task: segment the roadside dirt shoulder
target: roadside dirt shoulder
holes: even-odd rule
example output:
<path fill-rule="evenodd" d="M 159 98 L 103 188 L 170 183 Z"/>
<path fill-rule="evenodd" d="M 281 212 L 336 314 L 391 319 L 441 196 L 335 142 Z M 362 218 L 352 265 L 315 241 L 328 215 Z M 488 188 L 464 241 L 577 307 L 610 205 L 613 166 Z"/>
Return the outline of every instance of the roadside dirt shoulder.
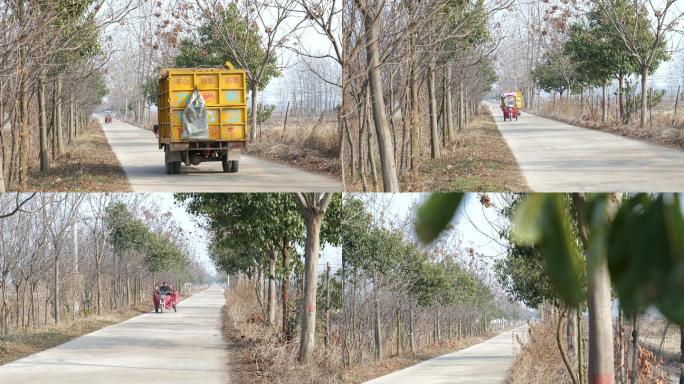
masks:
<path fill-rule="evenodd" d="M 92 192 L 115 191 L 130 191 L 131 187 L 121 165 L 109 144 L 99 122 L 91 120 L 86 130 L 77 137 L 75 144 L 66 148 L 64 153 L 59 156 L 50 166 L 50 171 L 46 174 L 36 171 L 32 176 L 29 190 L 34 191 L 57 192 Z"/>
<path fill-rule="evenodd" d="M 479 115 L 473 116 L 467 127 L 461 132 L 456 133 L 457 139 L 443 150 L 441 159 L 424 161 L 417 169 L 403 177 L 400 181 L 402 191 L 420 192 L 447 191 L 528 191 L 529 188 L 511 150 L 495 124 L 491 115 L 483 108 Z"/>

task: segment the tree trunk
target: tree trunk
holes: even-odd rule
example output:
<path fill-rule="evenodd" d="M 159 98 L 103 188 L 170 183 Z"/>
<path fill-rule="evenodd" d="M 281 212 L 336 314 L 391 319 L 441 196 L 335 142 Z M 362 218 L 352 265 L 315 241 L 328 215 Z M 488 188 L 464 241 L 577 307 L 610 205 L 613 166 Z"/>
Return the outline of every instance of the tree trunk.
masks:
<path fill-rule="evenodd" d="M 325 295 L 326 299 L 325 312 L 325 326 L 324 343 L 327 349 L 330 345 L 330 316 L 331 302 L 330 279 L 330 272 L 331 268 L 329 263 L 326 264 L 325 287 Z"/>
<path fill-rule="evenodd" d="M 465 98 L 463 82 L 463 78 L 462 74 L 459 78 L 459 105 L 458 112 L 459 110 L 458 119 L 458 132 L 462 132 L 465 127 Z"/>
<path fill-rule="evenodd" d="M 575 313 L 576 309 L 568 309 L 569 312 L 567 318 L 566 331 L 567 345 L 568 353 L 571 354 L 575 352 L 576 329 L 576 317 Z"/>
<path fill-rule="evenodd" d="M 415 342 L 414 321 L 414 309 L 413 304 L 410 304 L 409 313 L 409 340 L 411 352 L 412 354 L 416 352 Z"/>
<path fill-rule="evenodd" d="M 101 290 L 101 281 L 100 266 L 98 261 L 96 260 L 95 266 L 96 272 L 96 297 L 97 311 L 97 315 L 101 315 L 102 314 L 101 307 L 102 309 Z"/>
<path fill-rule="evenodd" d="M 589 384 L 612 384 L 614 380 L 614 359 L 611 305 L 611 284 L 605 251 L 596 252 L 590 244 L 589 225 L 586 221 L 586 197 L 582 194 L 573 194 L 573 199 L 578 212 L 578 227 L 586 256 L 589 321 Z M 605 211 L 611 221 L 614 216 L 620 203 L 620 195 L 613 194 L 609 197 L 608 206 Z"/>
<path fill-rule="evenodd" d="M 400 308 L 397 308 L 395 312 L 396 322 L 396 356 L 400 356 L 401 336 L 401 325 Z"/>
<path fill-rule="evenodd" d="M 610 279 L 606 259 L 602 258 L 588 263 L 588 296 L 589 318 L 589 341 L 590 345 L 589 352 L 589 384 L 609 384 L 614 382 L 614 366 L 612 330 Z M 594 268 L 590 264 L 595 264 Z"/>
<path fill-rule="evenodd" d="M 290 249 L 288 244 L 284 243 L 281 252 L 281 260 L 283 271 L 281 283 L 282 318 L 282 331 L 286 340 L 291 340 L 293 336 L 289 326 L 289 296 L 290 274 L 290 267 L 289 263 Z"/>
<path fill-rule="evenodd" d="M 383 348 L 381 335 L 380 320 L 380 307 L 378 294 L 377 279 L 377 275 L 373 280 L 373 301 L 374 307 L 373 318 L 374 339 L 375 353 L 375 359 L 378 361 L 382 360 L 383 356 Z"/>
<path fill-rule="evenodd" d="M 61 95 L 62 81 L 59 75 L 55 81 L 53 96 L 53 118 L 52 141 L 52 157 L 55 158 L 60 154 L 63 147 L 62 136 L 62 114 Z"/>
<path fill-rule="evenodd" d="M 566 308 L 562 311 L 560 316 L 558 318 L 555 337 L 557 346 L 562 358 L 564 364 L 573 383 L 574 384 L 579 384 L 577 377 L 571 366 L 570 361 L 561 341 L 561 332 L 563 320 L 566 314 L 569 312 L 571 313 L 569 317 L 572 317 L 572 311 Z"/>
<path fill-rule="evenodd" d="M 584 337 L 583 339 L 584 331 L 582 311 L 581 305 L 576 311 L 577 333 L 577 354 L 578 370 L 578 374 L 579 384 L 584 384 L 586 381 L 585 364 L 585 358 Z"/>
<path fill-rule="evenodd" d="M 39 75 L 38 92 L 39 122 L 40 158 L 40 172 L 48 172 L 48 156 L 47 133 L 47 126 L 45 90 L 45 81 L 46 75 L 42 69 Z"/>
<path fill-rule="evenodd" d="M 59 316 L 59 259 L 56 255 L 54 262 L 54 281 L 53 290 L 52 294 L 54 299 L 53 304 L 54 302 L 54 316 L 55 324 L 59 324 L 60 319 Z"/>
<path fill-rule="evenodd" d="M 306 364 L 315 346 L 316 299 L 317 279 L 317 266 L 319 257 L 320 239 L 320 231 L 323 218 L 323 214 L 316 212 L 305 214 L 307 232 L 305 250 L 305 272 L 304 289 L 305 295 L 303 312 L 301 318 L 301 328 L 299 358 L 299 364 Z"/>
<path fill-rule="evenodd" d="M 608 80 L 604 80 L 603 84 L 602 85 L 602 121 L 604 124 L 607 120 L 608 108 Z"/>
<path fill-rule="evenodd" d="M 684 383 L 684 326 L 680 326 L 680 383 Z"/>
<path fill-rule="evenodd" d="M 378 22 L 375 14 L 380 11 L 373 7 L 373 11 L 367 10 L 364 13 L 364 24 L 366 32 L 366 50 L 368 70 L 368 78 L 372 101 L 373 117 L 379 149 L 380 159 L 383 177 L 384 192 L 400 192 L 399 187 L 397 171 L 392 150 L 391 133 L 388 126 L 383 95 L 383 90 L 381 81 L 378 36 L 377 26 Z"/>
<path fill-rule="evenodd" d="M 268 276 L 268 324 L 271 325 L 275 324 L 276 308 L 276 293 L 275 278 L 276 256 L 275 251 L 270 251 L 269 255 Z"/>
<path fill-rule="evenodd" d="M 372 181 L 373 185 L 372 190 L 373 192 L 377 191 L 378 182 L 376 162 L 374 154 L 373 141 L 373 134 L 370 128 L 371 124 L 369 119 L 367 125 L 368 129 L 366 130 L 367 136 L 367 149 L 369 166 L 371 173 Z M 370 118 L 370 113 L 366 115 Z"/>
<path fill-rule="evenodd" d="M 617 334 L 618 342 L 618 358 L 619 362 L 618 367 L 619 370 L 618 375 L 618 380 L 621 384 L 626 382 L 626 350 L 624 340 L 625 327 L 624 322 L 624 316 L 621 306 L 618 309 L 618 330 L 617 328 L 618 336 Z"/>
<path fill-rule="evenodd" d="M 249 136 L 250 141 L 254 141 L 256 139 L 258 110 L 258 104 L 257 100 L 258 90 L 258 82 L 253 80 L 251 91 L 251 122 L 250 127 L 251 125 Z"/>
<path fill-rule="evenodd" d="M 4 104 L 4 92 L 3 85 L 4 84 L 0 83 L 0 193 L 6 193 L 6 183 L 4 170 L 5 166 L 4 136 L 5 119 Z M 0 316 L 2 316 L 1 312 Z"/>
<path fill-rule="evenodd" d="M 633 315 L 632 322 L 632 351 L 631 374 L 631 384 L 637 384 L 638 380 L 639 372 L 639 345 L 638 341 L 639 337 L 639 318 L 638 313 Z"/>
<path fill-rule="evenodd" d="M 68 143 L 73 145 L 75 137 L 75 119 L 74 100 L 73 89 L 69 94 L 69 115 L 68 138 Z"/>
<path fill-rule="evenodd" d="M 623 74 L 619 74 L 618 79 L 618 95 L 619 113 L 619 117 L 621 122 L 623 123 L 625 122 L 624 118 L 624 76 Z"/>
<path fill-rule="evenodd" d="M 25 59 L 26 53 L 24 47 L 20 47 L 20 63 L 21 67 L 18 69 L 19 79 L 19 167 L 19 185 L 22 190 L 28 183 L 29 157 L 29 145 L 30 139 L 29 122 L 28 76 Z"/>
<path fill-rule="evenodd" d="M 641 107 L 640 124 L 640 128 L 644 128 L 646 123 L 647 103 L 648 99 L 647 95 L 648 85 L 648 76 L 649 70 L 648 65 L 641 65 Z"/>
<path fill-rule="evenodd" d="M 445 83 L 446 112 L 446 121 L 448 141 L 451 142 L 454 140 L 453 119 L 453 110 L 451 91 L 450 87 L 452 75 L 452 70 L 450 66 L 447 66 L 446 70 Z"/>
<path fill-rule="evenodd" d="M 440 158 L 440 151 L 439 134 L 437 124 L 437 118 L 435 88 L 435 80 L 434 69 L 432 65 L 428 69 L 428 90 L 429 106 L 430 128 L 431 159 L 436 159 Z"/>
<path fill-rule="evenodd" d="M 416 73 L 416 65 L 412 63 L 410 70 L 409 78 L 410 86 L 409 92 L 411 117 L 410 115 L 410 124 L 411 128 L 410 132 L 411 138 L 410 137 L 411 155 L 409 168 L 414 169 L 418 164 L 420 157 L 421 150 L 420 145 L 420 133 L 418 119 L 419 106 L 418 97 L 418 81 Z M 413 58 L 415 51 L 416 38 L 415 33 L 411 33 L 410 37 L 411 55 L 413 60 Z"/>
<path fill-rule="evenodd" d="M 435 329 L 436 343 L 438 346 L 441 342 L 441 330 L 440 317 L 441 319 L 440 312 L 440 306 L 438 305 L 436 309 L 435 324 Z"/>
<path fill-rule="evenodd" d="M 350 130 L 347 124 L 345 119 L 343 122 L 343 128 L 346 139 L 350 149 L 350 164 L 351 170 L 350 174 L 352 183 L 355 183 L 357 179 L 357 154 L 355 151 L 355 144 L 352 137 Z"/>

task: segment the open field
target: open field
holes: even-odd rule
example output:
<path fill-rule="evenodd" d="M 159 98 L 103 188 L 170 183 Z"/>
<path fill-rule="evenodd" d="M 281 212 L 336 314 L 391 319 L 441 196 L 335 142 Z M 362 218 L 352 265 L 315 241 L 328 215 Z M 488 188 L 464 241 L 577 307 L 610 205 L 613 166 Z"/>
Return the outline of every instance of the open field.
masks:
<path fill-rule="evenodd" d="M 342 175 L 339 159 L 338 136 L 337 123 L 334 115 L 321 115 L 317 117 L 313 116 L 299 117 L 289 117 L 286 125 L 284 128 L 284 117 L 280 116 L 273 118 L 257 129 L 257 139 L 247 145 L 246 153 L 262 158 L 292 165 L 310 171 L 326 174 L 338 178 Z"/>

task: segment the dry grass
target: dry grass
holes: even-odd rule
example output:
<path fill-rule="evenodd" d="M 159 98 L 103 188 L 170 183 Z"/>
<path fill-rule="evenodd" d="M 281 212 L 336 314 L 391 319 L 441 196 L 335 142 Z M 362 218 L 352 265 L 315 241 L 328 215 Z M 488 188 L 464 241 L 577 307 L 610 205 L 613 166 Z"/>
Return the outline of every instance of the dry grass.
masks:
<path fill-rule="evenodd" d="M 510 149 L 500 133 L 490 114 L 482 110 L 480 114 L 473 117 L 464 132 L 457 134 L 457 140 L 442 151 L 442 158 L 435 160 L 427 160 L 421 163 L 417 169 L 401 178 L 400 185 L 402 191 L 420 192 L 427 191 L 525 191 L 529 190 L 524 178 Z"/>
<path fill-rule="evenodd" d="M 530 325 L 529 332 L 529 337 L 519 356 L 514 361 L 511 371 L 510 382 L 513 383 L 546 384 L 569 383 L 571 380 L 564 365 L 555 340 L 556 325 L 551 322 L 543 322 L 536 325 Z"/>
<path fill-rule="evenodd" d="M 288 122 L 287 128 L 283 129 L 282 124 L 274 122 L 257 131 L 257 139 L 247 145 L 246 152 L 251 155 L 292 165 L 310 171 L 327 174 L 336 177 L 341 177 L 341 169 L 339 159 L 338 137 L 337 128 L 334 122 L 320 118 L 315 119 L 296 120 Z"/>
<path fill-rule="evenodd" d="M 647 118 L 647 126 L 641 130 L 638 125 L 638 113 L 630 123 L 622 124 L 615 116 L 605 123 L 601 123 L 601 110 L 595 108 L 591 110 L 582 107 L 574 100 L 560 102 L 556 100 L 555 104 L 547 102 L 537 106 L 532 112 L 536 115 L 583 127 L 602 131 L 637 140 L 679 149 L 684 149 L 684 121 L 680 118 L 672 125 L 673 111 L 669 110 L 654 110 L 651 116 Z"/>
<path fill-rule="evenodd" d="M 379 361 L 367 361 L 362 364 L 347 368 L 342 370 L 342 381 L 346 384 L 356 384 L 364 382 L 416 364 L 429 359 L 463 349 L 482 342 L 495 334 L 488 335 L 490 336 L 476 337 L 472 337 L 458 341 L 446 342 L 439 345 L 429 345 L 419 350 L 414 354 L 407 354 L 399 356 L 390 356 Z"/>
<path fill-rule="evenodd" d="M 13 333 L 0 338 L 0 365 L 5 364 L 12 361 L 56 346 L 75 338 L 92 332 L 102 328 L 131 318 L 149 310 L 149 306 L 140 305 L 135 308 L 117 311 L 106 315 L 99 316 L 93 315 L 70 322 L 65 322 L 58 325 L 54 325 L 39 329 L 32 329 L 25 332 Z"/>
<path fill-rule="evenodd" d="M 263 315 L 255 300 L 253 287 L 245 285 L 226 290 L 226 304 L 223 310 L 223 325 L 224 337 L 229 341 L 231 374 L 233 381 L 243 383 L 295 384 L 304 383 L 337 383 L 341 381 L 339 370 L 340 353 L 334 349 L 327 351 L 322 347 L 322 340 L 317 340 L 317 346 L 310 363 L 300 366 L 297 362 L 298 346 L 297 337 L 292 341 L 288 342 L 283 339 L 278 329 L 265 325 Z M 322 334 L 317 330 L 317 337 Z"/>
<path fill-rule="evenodd" d="M 46 174 L 36 171 L 32 174 L 31 183 L 28 190 L 39 191 L 61 192 L 65 191 L 72 192 L 80 191 L 89 192 L 116 191 L 130 191 L 130 186 L 123 170 L 116 156 L 109 145 L 100 124 L 96 120 L 91 120 L 87 128 L 76 140 L 75 144 L 66 148 L 65 152 L 56 159 L 50 166 L 50 171 Z"/>
<path fill-rule="evenodd" d="M 530 337 L 519 355 L 515 360 L 511 370 L 510 383 L 545 384 L 570 383 L 571 380 L 563 362 L 555 339 L 556 329 L 556 321 L 546 321 L 530 327 Z M 638 383 L 666 384 L 668 380 L 662 372 L 662 363 L 658 362 L 654 354 L 646 348 L 639 347 L 639 370 Z M 576 370 L 576 358 L 570 356 L 573 366 Z M 588 347 L 587 337 L 585 333 L 585 346 Z M 619 371 L 616 360 L 615 372 Z M 587 357 L 588 349 L 585 350 L 585 360 Z M 585 370 L 588 363 L 585 362 Z M 628 377 L 630 372 L 628 368 Z"/>

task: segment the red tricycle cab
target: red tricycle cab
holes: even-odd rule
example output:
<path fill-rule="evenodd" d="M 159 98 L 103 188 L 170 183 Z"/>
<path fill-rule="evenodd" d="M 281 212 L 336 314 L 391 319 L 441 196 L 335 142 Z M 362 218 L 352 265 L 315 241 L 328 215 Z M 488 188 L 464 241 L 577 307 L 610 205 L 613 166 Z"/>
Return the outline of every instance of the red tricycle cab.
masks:
<path fill-rule="evenodd" d="M 161 290 L 158 288 L 153 289 L 153 301 L 156 313 L 160 312 L 162 313 L 166 310 L 173 309 L 175 313 L 177 311 L 178 295 L 176 289 L 166 290 Z"/>
<path fill-rule="evenodd" d="M 504 121 L 508 120 L 511 121 L 514 119 L 517 120 L 521 113 L 522 105 L 522 93 L 518 91 L 519 92 L 513 92 L 505 93 L 501 94 L 500 103 L 503 114 Z"/>

